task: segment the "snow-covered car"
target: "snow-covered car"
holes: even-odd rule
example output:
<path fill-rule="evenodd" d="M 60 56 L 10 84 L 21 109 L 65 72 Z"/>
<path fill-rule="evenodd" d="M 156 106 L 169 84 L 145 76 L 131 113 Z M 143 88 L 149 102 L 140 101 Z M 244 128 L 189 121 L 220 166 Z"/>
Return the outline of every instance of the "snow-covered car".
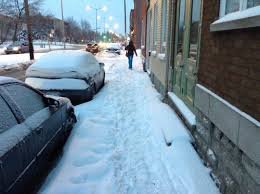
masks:
<path fill-rule="evenodd" d="M 79 103 L 91 100 L 96 93 L 104 86 L 105 77 L 104 64 L 98 62 L 96 58 L 90 53 L 83 51 L 67 50 L 65 51 L 54 51 L 50 52 L 43 56 L 27 69 L 26 74 L 26 78 L 25 82 L 35 88 L 38 89 L 44 93 L 54 95 L 60 96 L 67 97 L 74 103 Z"/>
<path fill-rule="evenodd" d="M 118 43 L 108 43 L 106 48 L 106 52 L 113 53 L 120 55 L 121 53 L 121 45 Z"/>
<path fill-rule="evenodd" d="M 32 187 L 38 184 L 42 179 L 41 175 L 44 174 L 49 167 L 48 165 L 51 158 L 55 157 L 55 154 L 65 142 L 76 120 L 73 107 L 69 100 L 69 99 L 47 96 L 22 82 L 12 78 L 0 77 L 0 159 L 1 163 L 0 168 L 0 193 L 31 193 Z"/>
<path fill-rule="evenodd" d="M 8 46 L 6 48 L 5 53 L 8 54 L 16 54 L 25 53 L 29 52 L 29 44 L 27 42 L 17 41 L 15 42 L 14 42 Z"/>

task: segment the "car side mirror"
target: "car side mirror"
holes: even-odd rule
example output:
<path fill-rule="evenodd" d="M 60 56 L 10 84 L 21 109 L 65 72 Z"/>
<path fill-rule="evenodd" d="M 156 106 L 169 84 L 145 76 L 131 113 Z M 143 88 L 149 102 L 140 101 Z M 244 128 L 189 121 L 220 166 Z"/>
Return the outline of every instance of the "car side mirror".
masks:
<path fill-rule="evenodd" d="M 47 103 L 50 109 L 55 110 L 56 111 L 60 106 L 60 102 L 59 101 L 52 98 L 47 97 L 49 98 L 47 98 Z"/>

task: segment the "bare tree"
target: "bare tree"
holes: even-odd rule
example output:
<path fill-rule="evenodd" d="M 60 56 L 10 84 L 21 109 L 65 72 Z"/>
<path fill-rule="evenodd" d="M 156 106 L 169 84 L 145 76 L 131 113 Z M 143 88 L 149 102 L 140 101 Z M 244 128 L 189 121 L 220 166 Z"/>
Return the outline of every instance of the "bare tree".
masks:
<path fill-rule="evenodd" d="M 17 38 L 17 33 L 19 25 L 21 25 L 22 22 L 24 18 L 25 13 L 24 0 L 8 0 L 7 2 L 7 6 L 10 8 L 7 10 L 6 10 L 8 15 L 12 16 L 14 19 L 14 29 L 13 40 L 14 42 Z M 40 7 L 44 0 L 31 0 L 29 1 L 30 13 L 32 13 L 32 14 L 36 12 L 40 9 Z"/>

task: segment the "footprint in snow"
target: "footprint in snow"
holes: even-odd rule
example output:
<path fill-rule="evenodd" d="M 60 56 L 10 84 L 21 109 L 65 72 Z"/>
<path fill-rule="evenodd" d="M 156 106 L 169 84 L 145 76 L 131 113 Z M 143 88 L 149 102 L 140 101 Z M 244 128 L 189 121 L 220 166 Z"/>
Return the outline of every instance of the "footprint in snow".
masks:
<path fill-rule="evenodd" d="M 89 155 L 78 158 L 73 162 L 73 166 L 78 167 L 82 167 L 86 165 L 92 164 L 98 162 L 100 159 L 94 154 L 89 154 Z"/>

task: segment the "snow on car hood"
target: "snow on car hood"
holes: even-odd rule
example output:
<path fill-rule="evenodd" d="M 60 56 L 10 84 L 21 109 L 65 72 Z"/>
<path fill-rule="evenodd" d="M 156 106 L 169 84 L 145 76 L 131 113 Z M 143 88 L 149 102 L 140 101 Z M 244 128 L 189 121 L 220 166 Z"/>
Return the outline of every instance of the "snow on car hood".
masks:
<path fill-rule="evenodd" d="M 86 79 L 90 77 L 99 72 L 100 68 L 99 64 L 95 57 L 91 54 L 84 51 L 67 50 L 65 51 L 54 51 L 50 52 L 43 56 L 27 69 L 26 73 L 26 77 L 52 78 L 67 78 Z"/>

